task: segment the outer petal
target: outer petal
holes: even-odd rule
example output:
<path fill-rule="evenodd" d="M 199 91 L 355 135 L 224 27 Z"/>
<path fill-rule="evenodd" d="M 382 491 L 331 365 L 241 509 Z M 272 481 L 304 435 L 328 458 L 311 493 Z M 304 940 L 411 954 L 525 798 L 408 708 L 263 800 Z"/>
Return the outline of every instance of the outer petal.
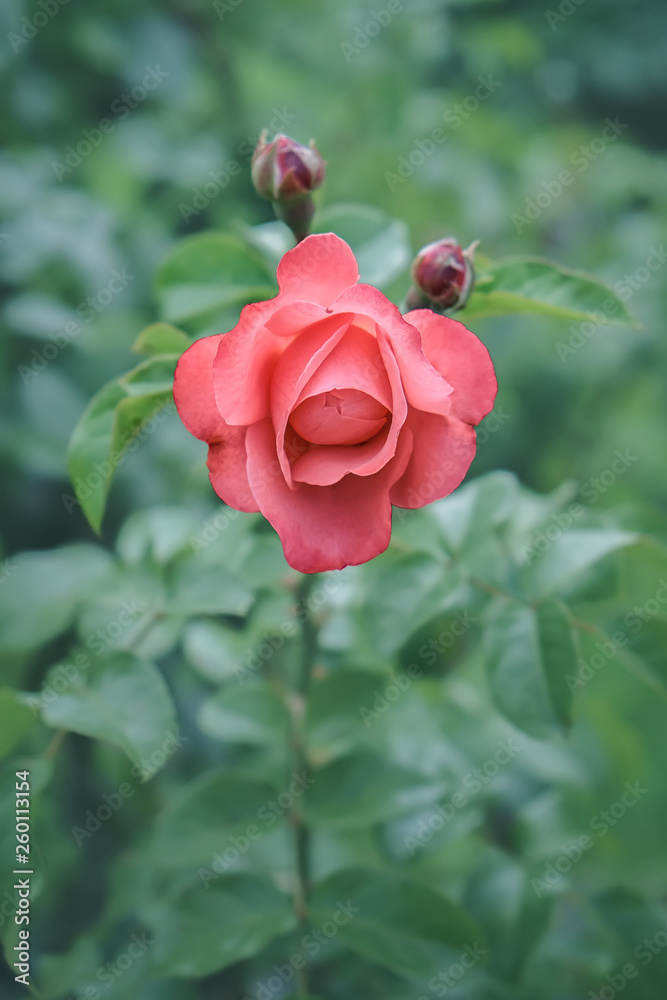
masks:
<path fill-rule="evenodd" d="M 411 410 L 407 424 L 413 435 L 413 448 L 409 463 L 404 474 L 390 492 L 390 501 L 397 506 L 407 508 L 418 508 L 450 494 L 463 480 L 475 455 L 476 445 L 475 431 L 469 424 L 454 418 Z"/>
<path fill-rule="evenodd" d="M 251 491 L 246 473 L 245 428 L 229 427 L 222 418 L 215 403 L 213 388 L 213 363 L 222 335 L 199 339 L 187 350 L 178 362 L 174 384 L 174 399 L 181 419 L 190 432 L 210 445 L 207 463 L 213 488 L 224 501 L 235 508 L 247 512 L 257 512 L 258 508 Z"/>
<path fill-rule="evenodd" d="M 178 361 L 174 381 L 174 399 L 180 418 L 188 430 L 195 436 L 202 440 L 209 441 L 218 437 L 224 423 L 221 415 L 216 406 L 213 384 L 213 362 L 223 335 L 217 335 L 196 340 L 185 352 Z"/>
<path fill-rule="evenodd" d="M 405 315 L 406 320 L 421 332 L 424 353 L 431 363 L 453 387 L 451 415 L 473 424 L 479 423 L 492 408 L 497 391 L 497 382 L 492 362 L 485 345 L 460 322 L 436 314 L 429 309 L 411 311 Z"/>
<path fill-rule="evenodd" d="M 391 487 L 404 472 L 409 458 L 412 443 L 410 432 L 404 428 L 396 457 L 374 476 L 362 478 L 351 475 L 328 487 L 302 485 L 291 491 L 277 469 L 274 432 L 270 419 L 249 427 L 247 438 L 249 480 L 262 512 L 280 535 L 287 560 L 298 572 L 313 573 L 363 563 L 381 553 L 389 544 L 391 532 L 391 506 L 388 493 Z"/>
<path fill-rule="evenodd" d="M 321 319 L 326 318 L 327 312 L 323 306 L 308 301 L 295 300 L 281 306 L 265 321 L 266 328 L 273 334 L 280 337 L 294 337 L 295 333 L 304 327 L 308 326 Z"/>
<path fill-rule="evenodd" d="M 412 407 L 426 411 L 445 415 L 449 412 L 451 404 L 448 398 L 452 389 L 440 372 L 435 369 L 424 353 L 420 333 L 381 292 L 372 286 L 360 284 L 345 291 L 335 302 L 334 311 L 354 310 L 371 318 L 379 329 L 377 335 L 380 342 L 384 339 L 388 341 L 399 365 L 406 398 Z"/>
<path fill-rule="evenodd" d="M 278 266 L 277 275 L 282 297 L 287 301 L 296 299 L 305 300 L 328 308 L 348 286 L 355 285 L 359 279 L 358 265 L 351 249 L 347 243 L 332 233 L 310 235 L 283 256 Z"/>
<path fill-rule="evenodd" d="M 269 413 L 269 385 L 274 366 L 284 347 L 284 341 L 268 332 L 264 324 L 283 304 L 280 294 L 274 299 L 245 306 L 242 310 L 238 324 L 228 333 L 221 338 L 213 366 L 213 383 L 218 409 L 228 424 L 244 426 L 264 418 Z"/>
<path fill-rule="evenodd" d="M 245 512 L 258 512 L 259 508 L 251 490 L 246 469 L 247 458 L 245 444 L 246 428 L 234 427 L 225 427 L 224 436 L 210 446 L 207 462 L 211 484 L 218 495 L 224 502 L 238 510 Z"/>

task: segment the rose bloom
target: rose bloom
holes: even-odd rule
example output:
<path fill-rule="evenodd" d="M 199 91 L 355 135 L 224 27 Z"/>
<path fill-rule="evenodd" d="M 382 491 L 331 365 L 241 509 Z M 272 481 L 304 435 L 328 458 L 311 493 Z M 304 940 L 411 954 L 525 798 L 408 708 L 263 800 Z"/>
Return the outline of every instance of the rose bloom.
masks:
<path fill-rule="evenodd" d="M 423 308 L 403 315 L 377 288 L 359 283 L 358 264 L 349 246 L 334 234 L 310 235 L 281 259 L 277 273 L 280 292 L 274 299 L 245 306 L 233 331 L 197 340 L 181 357 L 175 374 L 174 397 L 181 419 L 192 434 L 209 444 L 208 465 L 212 486 L 225 503 L 244 512 L 261 512 L 279 533 L 288 563 L 300 572 L 311 573 L 364 563 L 384 551 L 390 542 L 392 505 L 414 509 L 449 494 L 463 479 L 475 455 L 475 426 L 492 408 L 498 386 L 486 347 L 461 323 Z"/>

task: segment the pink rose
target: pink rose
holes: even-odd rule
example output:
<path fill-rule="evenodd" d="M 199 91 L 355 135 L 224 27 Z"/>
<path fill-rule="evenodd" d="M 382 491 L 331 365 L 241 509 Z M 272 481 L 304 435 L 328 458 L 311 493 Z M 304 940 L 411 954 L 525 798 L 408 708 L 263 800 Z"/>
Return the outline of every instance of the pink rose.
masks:
<path fill-rule="evenodd" d="M 364 563 L 387 549 L 391 532 L 391 505 L 414 509 L 449 494 L 463 479 L 475 455 L 475 426 L 492 408 L 498 385 L 486 347 L 461 323 L 424 309 L 402 314 L 378 289 L 359 283 L 357 262 L 349 246 L 334 234 L 310 235 L 281 259 L 277 273 L 280 291 L 275 299 L 245 306 L 233 331 L 197 340 L 179 359 L 173 392 L 179 413 L 188 430 L 209 444 L 208 466 L 214 491 L 229 505 L 244 512 L 262 512 L 280 535 L 287 561 L 298 571 L 310 573 Z"/>

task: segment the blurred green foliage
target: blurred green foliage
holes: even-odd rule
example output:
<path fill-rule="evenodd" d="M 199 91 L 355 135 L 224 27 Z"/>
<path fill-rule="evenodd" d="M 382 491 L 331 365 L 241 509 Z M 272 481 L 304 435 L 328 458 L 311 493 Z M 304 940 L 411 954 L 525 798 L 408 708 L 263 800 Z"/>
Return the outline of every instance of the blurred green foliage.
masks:
<path fill-rule="evenodd" d="M 344 0 L 110 2 L 6 1 L 0 14 L 5 107 L 0 158 L 0 279 L 3 287 L 0 595 L 2 806 L 0 935 L 11 956 L 17 928 L 12 922 L 14 773 L 31 769 L 34 863 L 31 935 L 34 983 L 45 998 L 116 996 L 171 1000 L 289 996 L 297 979 L 274 971 L 302 953 L 312 965 L 310 990 L 326 1000 L 353 997 L 567 1000 L 613 990 L 633 1000 L 663 1000 L 667 978 L 664 740 L 667 635 L 664 431 L 667 413 L 663 327 L 667 169 L 660 115 L 667 95 L 666 8 L 657 1 L 559 3 L 406 1 L 376 33 L 370 8 Z M 251 240 L 247 226 L 270 221 L 270 207 L 252 194 L 248 165 L 256 137 L 264 126 L 315 139 L 330 166 L 319 206 L 362 201 L 406 222 L 412 250 L 445 234 L 480 241 L 487 256 L 538 254 L 604 278 L 644 325 L 638 330 L 554 317 L 470 318 L 496 363 L 500 389 L 494 412 L 481 427 L 472 483 L 432 509 L 398 516 L 391 550 L 366 567 L 320 578 L 306 596 L 264 522 L 215 504 L 204 466 L 205 448 L 188 435 L 168 405 L 117 470 L 100 543 L 86 523 L 67 477 L 67 441 L 93 393 L 140 362 L 131 345 L 159 315 L 196 334 L 237 321 L 239 299 L 217 286 L 198 315 L 173 296 L 175 240 L 213 229 Z M 302 728 L 313 788 L 296 785 L 282 680 L 295 673 L 300 639 L 312 640 L 312 623 L 320 626 L 316 667 Z M 295 802 L 312 829 L 310 931 L 296 926 L 293 907 Z M 408 287 L 405 262 L 398 261 L 386 290 L 398 300 Z M 20 996 L 9 962 L 0 972 L 1 996 Z M 481 79 L 494 82 L 489 98 L 474 97 Z"/>

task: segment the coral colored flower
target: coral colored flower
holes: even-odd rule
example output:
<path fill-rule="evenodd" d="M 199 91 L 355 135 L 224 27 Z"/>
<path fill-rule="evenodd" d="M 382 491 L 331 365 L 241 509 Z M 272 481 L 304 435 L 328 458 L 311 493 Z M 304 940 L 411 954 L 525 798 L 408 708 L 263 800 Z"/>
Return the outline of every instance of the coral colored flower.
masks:
<path fill-rule="evenodd" d="M 498 386 L 486 347 L 460 323 L 423 309 L 403 315 L 378 289 L 358 282 L 358 266 L 349 245 L 333 234 L 311 235 L 281 259 L 277 274 L 280 291 L 275 299 L 245 306 L 233 331 L 197 340 L 178 361 L 173 395 L 182 421 L 195 436 L 209 443 L 208 469 L 214 490 L 228 505 L 245 512 L 261 511 L 280 535 L 288 563 L 307 574 L 371 560 L 390 544 L 392 505 L 414 509 L 449 494 L 463 479 L 475 454 L 475 425 L 491 410 Z"/>

